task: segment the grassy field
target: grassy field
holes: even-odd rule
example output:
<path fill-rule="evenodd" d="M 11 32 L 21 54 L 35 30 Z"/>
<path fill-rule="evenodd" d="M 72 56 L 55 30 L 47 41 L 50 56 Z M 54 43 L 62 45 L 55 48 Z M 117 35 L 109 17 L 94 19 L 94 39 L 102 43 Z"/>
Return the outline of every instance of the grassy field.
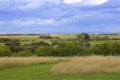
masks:
<path fill-rule="evenodd" d="M 78 57 L 37 57 L 33 56 L 35 57 L 0 57 L 0 80 L 120 80 L 120 56 L 110 56 L 106 57 L 102 56 L 96 56 Z M 14 39 L 18 39 L 20 40 L 22 45 L 26 44 L 30 44 L 31 42 L 35 42 L 44 41 L 49 43 L 50 45 L 51 41 L 49 40 L 39 39 L 39 35 L 35 36 L 27 36 L 21 35 L 23 36 L 0 36 L 0 38 L 7 38 Z M 76 39 L 76 35 L 74 34 L 51 34 L 52 37 L 60 37 L 61 39 L 61 41 L 67 41 L 67 39 Z M 110 40 L 106 41 L 90 41 L 90 42 L 92 45 L 99 44 L 107 42 L 120 42 L 120 40 Z M 120 38 L 120 35 L 107 35 L 109 38 Z M 106 35 L 97 35 L 97 36 L 101 37 L 105 37 Z M 0 43 L 0 46 L 4 46 L 5 45 L 4 43 Z M 96 35 L 91 35 L 91 37 L 95 37 Z"/>
<path fill-rule="evenodd" d="M 69 60 L 70 61 L 65 62 L 61 62 L 54 66 L 52 70 L 52 73 L 55 74 L 59 74 L 74 73 L 120 73 L 120 57 L 110 56 L 106 57 L 102 56 L 88 56 L 86 57 L 74 57 Z"/>
<path fill-rule="evenodd" d="M 111 57 L 95 56 L 91 56 L 89 57 L 75 57 L 61 58 L 63 57 L 56 58 L 50 57 L 52 58 L 46 57 L 27 57 L 29 58 L 21 57 L 23 58 L 18 57 L 14 58 L 16 57 L 6 58 L 8 57 L 0 58 L 1 63 L 0 61 L 1 66 L 6 65 L 4 66 L 8 66 L 8 67 L 0 67 L 0 79 L 3 80 L 120 80 L 120 72 L 111 72 L 107 73 L 103 72 L 84 73 L 74 73 L 74 71 L 72 72 L 70 73 L 54 74 L 53 69 L 55 69 L 55 67 L 62 63 L 67 63 L 61 66 L 63 66 L 62 68 L 64 71 L 64 68 L 63 67 L 68 67 L 73 69 L 74 70 L 77 68 L 73 67 L 74 66 L 76 66 L 81 67 L 77 65 L 86 62 L 84 66 L 86 69 L 85 65 L 88 64 L 93 64 L 93 65 L 97 63 L 97 64 L 101 63 L 99 61 L 103 62 L 104 61 L 103 65 L 113 64 L 111 65 L 116 66 L 116 62 L 117 63 L 119 63 L 120 57 Z M 17 66 L 12 66 L 10 67 L 7 64 L 11 65 L 19 63 L 21 62 L 21 64 Z M 70 65 L 67 64 L 70 62 L 72 61 L 72 66 L 70 66 Z M 118 66 L 116 67 L 120 67 L 120 65 L 118 64 Z M 109 63 L 107 62 L 108 60 L 109 62 Z M 111 61 L 112 59 L 112 63 Z M 106 64 L 104 64 L 105 62 Z M 102 68 L 101 66 L 100 68 Z"/>
<path fill-rule="evenodd" d="M 12 36 L 0 35 L 0 38 L 16 39 L 19 39 L 21 43 L 21 45 L 28 44 L 30 44 L 32 42 L 37 42 L 44 41 L 50 44 L 51 44 L 51 40 L 47 39 L 40 39 L 39 36 L 41 35 L 18 35 L 20 36 L 14 35 Z M 76 34 L 50 34 L 48 35 L 54 37 L 58 37 L 62 40 L 59 41 L 65 41 L 71 39 L 77 39 L 77 38 Z M 90 34 L 90 38 L 99 37 L 106 37 L 106 36 L 111 39 L 112 38 L 120 38 L 120 34 L 118 35 L 100 35 Z M 106 41 L 105 40 L 103 41 L 90 41 L 90 43 L 94 45 L 95 44 L 100 44 L 106 42 L 120 42 L 120 40 L 112 40 L 108 41 L 110 40 Z M 0 46 L 4 46 L 4 43 L 0 43 Z"/>
<path fill-rule="evenodd" d="M 66 57 L 1 57 L 0 60 L 0 69 L 9 68 L 17 67 L 22 66 L 28 65 L 32 65 L 37 64 L 35 65 L 42 64 L 55 63 L 67 61 L 70 59 Z"/>
<path fill-rule="evenodd" d="M 0 70 L 0 79 L 3 80 L 120 80 L 120 73 L 100 73 L 84 74 L 67 74 L 55 75 L 51 74 L 50 69 L 51 71 L 51 68 L 56 64 L 41 64 L 37 65 L 33 65 L 29 66 L 18 67 L 10 69 L 8 69 Z"/>

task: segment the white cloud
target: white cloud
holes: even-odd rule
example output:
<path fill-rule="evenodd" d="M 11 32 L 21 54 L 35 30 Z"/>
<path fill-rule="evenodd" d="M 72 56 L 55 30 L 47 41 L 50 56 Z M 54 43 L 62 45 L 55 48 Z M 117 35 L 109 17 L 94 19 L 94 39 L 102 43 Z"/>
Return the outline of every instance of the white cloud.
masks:
<path fill-rule="evenodd" d="M 6 9 L 10 8 L 8 9 L 14 9 L 12 10 L 17 9 L 22 10 L 33 9 L 37 9 L 43 6 L 51 4 L 56 5 L 60 3 L 62 1 L 60 0 L 0 0 L 0 9 L 8 8 Z"/>
<path fill-rule="evenodd" d="M 47 19 L 33 18 L 20 18 L 22 19 L 17 19 L 9 21 L 0 21 L 0 25 L 10 25 L 23 26 L 28 26 L 41 25 L 52 25 L 58 23 L 53 19 Z"/>
<path fill-rule="evenodd" d="M 17 19 L 9 22 L 9 23 L 20 26 L 25 26 L 38 25 L 47 25 L 54 24 L 55 23 L 54 19 L 47 19 L 33 18 L 24 18 L 22 19 Z"/>
<path fill-rule="evenodd" d="M 109 1 L 107 0 L 64 0 L 64 3 L 67 4 L 77 5 L 84 6 L 92 6 L 101 5 Z"/>

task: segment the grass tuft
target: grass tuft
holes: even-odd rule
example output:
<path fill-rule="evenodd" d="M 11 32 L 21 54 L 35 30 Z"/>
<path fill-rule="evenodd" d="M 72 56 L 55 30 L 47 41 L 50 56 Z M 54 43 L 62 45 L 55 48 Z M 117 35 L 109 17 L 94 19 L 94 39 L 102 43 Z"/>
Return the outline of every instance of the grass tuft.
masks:
<path fill-rule="evenodd" d="M 120 57 L 116 57 L 110 56 L 107 57 L 103 56 L 88 56 L 86 57 L 75 57 L 71 58 L 68 62 L 61 62 L 57 64 L 52 68 L 51 72 L 54 74 L 59 74 L 74 73 L 120 73 Z"/>
<path fill-rule="evenodd" d="M 40 64 L 46 64 L 51 63 L 55 63 L 63 61 L 63 62 L 68 60 L 68 58 L 63 57 L 65 58 L 61 57 L 1 57 L 0 60 L 0 70 L 2 68 L 6 68 L 15 67 L 27 65 Z"/>

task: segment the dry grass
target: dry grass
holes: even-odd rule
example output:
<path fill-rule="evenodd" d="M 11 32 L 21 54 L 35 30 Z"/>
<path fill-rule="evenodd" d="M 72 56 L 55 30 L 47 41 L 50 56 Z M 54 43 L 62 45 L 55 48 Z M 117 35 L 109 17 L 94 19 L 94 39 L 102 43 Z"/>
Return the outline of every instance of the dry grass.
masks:
<path fill-rule="evenodd" d="M 0 38 L 8 38 L 13 39 L 26 40 L 32 40 L 35 39 L 33 40 L 39 39 L 39 35 L 37 36 L 31 36 L 25 35 L 22 35 L 18 36 L 0 36 Z"/>
<path fill-rule="evenodd" d="M 63 61 L 66 61 L 70 58 L 64 58 L 66 57 L 62 58 L 64 57 L 1 57 L 0 60 L 0 68 L 5 68 L 14 67 L 26 65 L 39 64 L 44 64 L 51 63 L 55 63 Z"/>
<path fill-rule="evenodd" d="M 110 57 L 98 56 L 90 56 L 86 57 L 77 57 L 71 58 L 71 60 L 67 62 L 62 62 L 55 65 L 51 71 L 53 74 L 58 74 L 73 73 L 99 73 L 103 72 L 107 73 L 120 72 L 120 57 L 116 57 L 108 56 Z"/>

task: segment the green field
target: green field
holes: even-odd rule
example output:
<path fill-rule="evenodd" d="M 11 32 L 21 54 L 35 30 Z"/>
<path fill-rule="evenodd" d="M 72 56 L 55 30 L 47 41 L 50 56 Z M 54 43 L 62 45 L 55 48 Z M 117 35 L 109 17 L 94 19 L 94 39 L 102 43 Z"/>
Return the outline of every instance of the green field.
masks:
<path fill-rule="evenodd" d="M 70 73 L 54 74 L 52 71 L 56 65 L 60 63 L 61 64 L 62 62 L 66 63 L 66 60 L 68 64 L 72 59 L 72 64 L 76 64 L 77 65 L 72 65 L 67 68 L 72 67 L 73 67 L 74 70 L 77 67 L 74 67 L 79 65 L 77 63 L 73 63 L 73 60 L 77 61 L 83 59 L 84 59 L 82 63 L 81 61 L 82 64 L 86 62 L 87 60 L 87 64 L 84 65 L 89 65 L 89 63 L 94 63 L 92 62 L 96 61 L 98 65 L 99 61 L 104 62 L 103 61 L 105 62 L 109 65 L 108 67 L 112 69 L 110 65 L 110 64 L 114 65 L 113 64 L 119 63 L 119 60 L 120 60 L 119 57 L 115 57 L 109 56 L 110 57 L 96 56 L 91 56 L 86 57 L 70 57 L 65 58 L 50 57 L 52 58 L 46 57 L 28 57 L 30 58 L 22 57 L 23 58 L 17 57 L 13 57 L 9 58 L 5 57 L 6 58 L 0 58 L 1 63 L 0 66 L 6 66 L 6 68 L 0 68 L 0 80 L 120 80 L 120 73 L 118 72 L 111 72 L 107 73 L 103 72 L 85 73 Z M 19 62 L 19 65 L 15 67 L 15 63 L 17 65 Z M 118 64 L 116 67 L 118 66 L 119 67 L 120 65 L 120 64 Z M 66 66 L 62 65 L 62 66 L 66 67 L 67 65 Z M 102 65 L 105 63 L 101 63 Z M 54 62 L 58 61 L 57 62 L 57 63 Z M 100 60 L 104 60 L 102 61 Z M 38 63 L 39 61 L 39 65 Z M 108 63 L 109 61 L 110 63 Z M 6 65 L 10 65 L 8 66 Z M 117 69 L 119 70 L 119 68 Z M 25 65 L 22 65 L 23 64 Z M 11 68 L 10 66 L 11 65 Z"/>
<path fill-rule="evenodd" d="M 0 70 L 0 79 L 3 80 L 120 80 L 120 73 L 100 73 L 84 74 L 69 74 L 55 75 L 51 74 L 50 69 L 51 71 L 51 68 L 55 65 L 53 64 L 39 64 L 41 65 L 36 65 L 26 66 L 13 68 L 5 69 Z"/>

